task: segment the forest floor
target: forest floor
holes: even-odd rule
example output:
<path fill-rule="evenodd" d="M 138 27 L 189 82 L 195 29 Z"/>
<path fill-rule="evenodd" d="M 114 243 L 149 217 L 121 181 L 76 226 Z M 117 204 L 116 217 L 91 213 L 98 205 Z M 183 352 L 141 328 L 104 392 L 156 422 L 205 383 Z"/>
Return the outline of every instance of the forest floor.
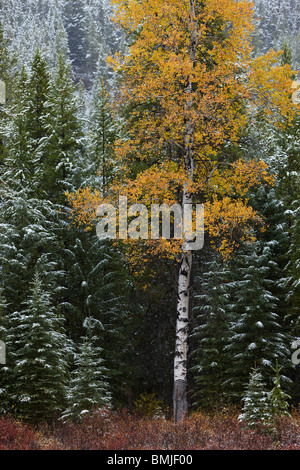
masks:
<path fill-rule="evenodd" d="M 259 428 L 250 429 L 238 420 L 238 414 L 232 410 L 225 409 L 213 415 L 201 413 L 194 413 L 186 421 L 176 425 L 169 419 L 151 417 L 140 417 L 124 411 L 118 413 L 105 410 L 92 416 L 86 417 L 76 424 L 56 422 L 55 426 L 50 427 L 46 425 L 32 426 L 12 417 L 6 417 L 0 418 L 0 450 L 171 450 L 300 450 L 300 410 L 294 411 L 291 417 L 280 418 L 272 431 Z"/>

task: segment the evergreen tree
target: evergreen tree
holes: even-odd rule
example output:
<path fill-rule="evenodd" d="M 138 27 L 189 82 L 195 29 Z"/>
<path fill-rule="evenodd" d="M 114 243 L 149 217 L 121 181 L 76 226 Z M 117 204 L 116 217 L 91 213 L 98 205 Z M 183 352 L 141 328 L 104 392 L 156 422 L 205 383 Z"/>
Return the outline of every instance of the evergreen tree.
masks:
<path fill-rule="evenodd" d="M 63 268 L 66 273 L 65 293 L 62 305 L 67 321 L 67 331 L 74 342 L 78 343 L 83 334 L 82 325 L 85 319 L 91 316 L 104 326 L 99 333 L 99 339 L 103 352 L 102 356 L 108 369 L 107 373 L 111 386 L 111 392 L 115 400 L 119 401 L 121 383 L 131 367 L 129 351 L 132 347 L 129 342 L 129 337 L 132 333 L 132 314 L 130 304 L 131 286 L 129 274 L 126 267 L 122 253 L 108 242 L 101 241 L 92 233 L 73 232 L 68 234 L 66 229 L 65 246 L 62 254 Z"/>
<path fill-rule="evenodd" d="M 6 379 L 6 364 L 7 350 L 6 352 L 7 346 L 6 347 L 7 340 L 6 321 L 7 305 L 3 296 L 1 288 L 0 289 L 0 349 L 1 347 L 0 356 L 0 413 L 4 412 L 5 406 L 5 402 L 7 382 Z M 5 364 L 2 362 L 3 358 L 4 353 Z M 5 349 L 3 352 L 3 345 Z"/>
<path fill-rule="evenodd" d="M 5 340 L 5 334 L 4 321 L 6 304 L 5 300 L 3 297 L 2 291 L 0 288 L 0 340 L 3 341 Z"/>
<path fill-rule="evenodd" d="M 271 217 L 267 213 L 269 226 L 264 238 L 269 235 L 268 243 L 273 245 L 274 258 L 278 266 L 276 279 L 277 295 L 279 295 L 281 315 L 284 319 L 285 330 L 290 340 L 290 344 L 300 336 L 299 319 L 299 256 L 299 209 L 300 205 L 299 196 L 299 154 L 300 150 L 299 131 L 299 116 L 297 116 L 291 125 L 281 130 L 269 132 L 267 144 L 268 148 L 266 152 L 269 165 L 277 176 L 276 184 L 273 193 L 273 214 L 277 214 L 277 218 Z M 294 403 L 299 403 L 299 385 L 300 377 L 297 367 L 289 374 L 293 382 L 293 390 L 289 389 Z"/>
<path fill-rule="evenodd" d="M 281 380 L 280 373 L 282 369 L 278 364 L 278 359 L 276 362 L 276 366 L 273 370 L 276 376 L 273 378 L 274 386 L 272 390 L 269 394 L 269 398 L 271 409 L 271 414 L 273 419 L 279 417 L 283 415 L 290 416 L 288 411 L 289 409 L 289 404 L 288 402 L 291 397 L 282 390 L 281 385 Z"/>
<path fill-rule="evenodd" d="M 300 205 L 300 187 L 299 183 L 300 165 L 300 142 L 299 138 L 300 120 L 299 116 L 295 121 L 293 127 L 289 129 L 286 141 L 288 156 L 284 169 L 284 176 L 281 188 L 281 194 L 286 207 L 286 211 L 289 221 L 289 243 L 285 273 L 286 275 L 287 300 L 288 306 L 287 319 L 290 323 L 294 337 L 300 337 L 300 324 L 299 320 L 300 316 L 300 284 L 299 280 L 300 266 L 300 219 L 299 215 Z"/>
<path fill-rule="evenodd" d="M 14 388 L 16 381 L 16 373 L 15 369 L 17 344 L 19 344 L 19 336 L 15 328 L 16 324 L 15 319 L 15 315 L 11 313 L 1 291 L 0 306 L 1 310 L 0 327 L 0 339 L 4 342 L 5 346 L 6 359 L 5 364 L 0 366 L 0 413 L 3 414 L 9 413 L 13 414 L 16 410 L 15 405 L 16 405 L 13 393 L 14 393 Z"/>
<path fill-rule="evenodd" d="M 299 250 L 300 240 L 300 225 L 299 218 L 300 220 L 299 211 L 300 205 L 295 203 L 293 215 L 293 223 L 291 227 L 291 243 L 289 253 L 289 262 L 287 266 L 287 282 L 289 286 L 289 291 L 287 296 L 287 300 L 289 304 L 289 309 L 288 318 L 291 322 L 292 332 L 295 337 L 300 337 L 300 310 L 299 312 L 300 288 L 299 276 L 300 268 L 300 254 Z"/>
<path fill-rule="evenodd" d="M 2 369 L 1 386 L 2 391 L 1 398 L 2 408 L 7 412 L 12 412 L 17 409 L 15 405 L 18 399 L 16 395 L 17 370 L 16 365 L 19 359 L 19 350 L 24 339 L 22 330 L 20 326 L 20 310 L 31 294 L 30 282 L 36 269 L 41 273 L 40 277 L 53 295 L 53 300 L 58 308 L 61 301 L 61 290 L 63 275 L 57 262 L 57 241 L 55 235 L 58 224 L 58 215 L 55 207 L 49 202 L 30 198 L 25 189 L 17 192 L 4 188 L 0 193 L 1 206 L 0 219 L 0 288 L 7 299 L 3 324 L 5 330 L 7 350 L 7 365 Z"/>
<path fill-rule="evenodd" d="M 15 103 L 12 109 L 12 120 L 6 131 L 9 141 L 9 154 L 6 160 L 7 177 L 11 181 L 12 187 L 17 188 L 23 187 L 30 188 L 34 196 L 50 200 L 54 203 L 66 204 L 65 191 L 77 188 L 79 184 L 80 153 L 84 144 L 82 131 L 78 115 L 79 106 L 75 94 L 75 87 L 71 78 L 69 68 L 60 54 L 58 69 L 54 78 L 51 82 L 46 60 L 37 52 L 28 78 L 24 67 L 20 73 L 14 99 Z"/>
<path fill-rule="evenodd" d="M 90 72 L 95 72 L 99 77 L 99 70 L 100 72 L 100 76 L 106 79 L 112 79 L 113 74 L 106 61 L 108 56 L 118 51 L 120 52 L 124 52 L 124 48 L 122 42 L 122 32 L 116 28 L 116 26 L 112 20 L 113 14 L 113 9 L 110 0 L 90 0 L 85 2 L 85 35 L 87 47 L 87 64 Z"/>
<path fill-rule="evenodd" d="M 98 1 L 96 6 L 93 1 L 88 1 L 90 2 L 86 2 L 85 9 L 85 33 L 87 48 L 87 52 L 86 56 L 88 69 L 90 72 L 94 72 L 99 59 L 102 54 L 105 61 L 109 53 L 108 52 L 107 47 L 105 43 L 105 40 L 102 34 L 101 26 L 98 17 L 98 11 L 101 9 Z"/>
<path fill-rule="evenodd" d="M 106 370 L 103 364 L 102 353 L 102 348 L 97 347 L 98 338 L 97 331 L 97 321 L 89 316 L 84 323 L 86 331 L 86 335 L 78 346 L 78 350 L 75 356 L 74 368 L 68 390 L 68 400 L 67 407 L 63 414 L 63 418 L 68 419 L 76 420 L 87 413 L 92 413 L 108 404 L 110 400 L 109 388 L 106 375 Z"/>
<path fill-rule="evenodd" d="M 11 69 L 13 60 L 11 56 L 8 48 L 9 42 L 9 40 L 5 38 L 1 21 L 0 23 L 0 79 L 6 83 L 6 86 L 9 91 L 9 87 L 10 89 Z"/>
<path fill-rule="evenodd" d="M 12 311 L 19 309 L 19 305 L 24 302 L 28 294 L 29 284 L 37 265 L 43 274 L 44 281 L 50 286 L 59 290 L 62 274 L 56 257 L 57 251 L 57 240 L 55 235 L 60 223 L 56 208 L 48 201 L 42 201 L 29 197 L 25 190 L 18 192 L 9 191 L 6 187 L 1 191 L 0 238 L 0 274 L 3 293 Z"/>
<path fill-rule="evenodd" d="M 16 332 L 19 337 L 19 341 L 15 365 L 16 382 L 14 384 L 14 395 L 17 405 L 18 413 L 27 420 L 34 422 L 51 421 L 63 407 L 65 399 L 68 374 L 68 357 L 71 351 L 69 342 L 64 331 L 63 319 L 58 314 L 52 303 L 50 294 L 44 289 L 37 273 L 29 296 L 23 309 L 14 314 L 16 322 Z"/>
<path fill-rule="evenodd" d="M 114 13 L 114 9 L 112 5 L 110 0 L 101 0 L 99 3 L 98 0 L 91 0 L 90 4 L 93 4 L 94 11 L 96 11 L 99 23 L 101 28 L 102 34 L 108 49 L 110 53 L 114 53 L 118 51 L 122 53 L 125 52 L 124 43 L 124 34 L 121 28 L 118 27 L 113 20 Z"/>
<path fill-rule="evenodd" d="M 76 71 L 86 71 L 86 62 L 87 48 L 85 34 L 85 4 L 84 0 L 66 0 L 64 4 L 63 14 L 64 18 L 64 25 L 67 32 L 70 56 L 73 66 Z"/>
<path fill-rule="evenodd" d="M 55 63 L 56 67 L 60 56 L 61 54 L 65 61 L 69 60 L 70 52 L 69 54 L 68 39 L 67 34 L 61 17 L 60 16 L 57 20 L 57 29 L 55 37 L 56 45 L 56 59 Z"/>
<path fill-rule="evenodd" d="M 228 301 L 228 295 L 226 291 L 226 283 L 229 274 L 226 269 L 219 260 L 212 258 L 205 266 L 204 272 L 196 275 L 200 280 L 195 279 L 194 288 L 195 295 L 194 300 L 195 305 L 193 312 L 195 319 L 196 326 L 193 333 L 194 341 L 194 366 L 192 369 L 196 386 L 194 406 L 198 407 L 211 409 L 222 405 L 222 396 L 223 392 L 222 387 L 224 379 L 224 372 L 226 369 L 226 355 L 224 351 L 228 341 L 228 331 L 229 325 L 226 308 Z"/>
<path fill-rule="evenodd" d="M 114 153 L 113 149 L 117 136 L 117 126 L 112 113 L 110 97 L 103 79 L 100 78 L 95 81 L 92 93 L 92 102 L 90 110 L 89 149 L 89 164 L 86 170 L 87 177 L 84 183 L 88 186 L 101 191 L 104 196 L 113 180 L 115 167 L 114 160 Z"/>
<path fill-rule="evenodd" d="M 5 127 L 5 131 L 7 143 L 7 154 L 4 161 L 3 174 L 3 179 L 10 188 L 18 191 L 24 189 L 31 191 L 33 195 L 36 190 L 40 173 L 37 169 L 38 168 L 39 158 L 32 151 L 30 136 L 28 126 L 28 121 L 27 114 L 29 109 L 27 89 L 28 91 L 28 76 L 24 67 L 16 77 L 16 84 L 14 94 L 14 101 L 11 107 L 11 118 Z"/>
<path fill-rule="evenodd" d="M 5 90 L 5 97 L 6 105 L 0 104 L 0 177 L 2 171 L 1 167 L 4 159 L 7 153 L 6 148 L 7 143 L 5 138 L 5 134 L 4 130 L 8 116 L 8 109 L 13 92 L 14 76 L 13 68 L 15 63 L 15 54 L 11 54 L 9 50 L 9 41 L 4 36 L 4 32 L 0 20 L 0 81 L 4 82 Z"/>
<path fill-rule="evenodd" d="M 243 398 L 244 405 L 242 409 L 242 413 L 239 417 L 240 421 L 245 421 L 249 427 L 254 428 L 252 427 L 262 426 L 267 428 L 270 426 L 271 422 L 270 403 L 269 402 L 268 395 L 265 384 L 263 380 L 262 373 L 255 367 L 250 374 L 250 379 Z"/>
<path fill-rule="evenodd" d="M 50 76 L 48 66 L 45 59 L 41 54 L 39 50 L 37 50 L 32 62 L 28 82 L 26 95 L 28 102 L 25 125 L 26 127 L 26 142 L 29 147 L 31 158 L 34 163 L 34 171 L 37 182 L 35 194 L 39 197 L 47 197 L 43 184 L 43 168 L 48 159 L 49 151 L 49 139 L 51 130 L 49 127 L 49 121 L 50 105 L 49 101 L 50 85 Z"/>
<path fill-rule="evenodd" d="M 299 117 L 296 117 L 291 125 L 287 125 L 279 129 L 267 124 L 251 126 L 247 139 L 249 144 L 247 153 L 263 159 L 268 165 L 270 170 L 276 177 L 274 186 L 271 190 L 262 188 L 252 195 L 253 206 L 266 218 L 266 230 L 258 237 L 269 252 L 269 276 L 273 283 L 269 287 L 273 295 L 277 297 L 277 310 L 286 340 L 286 344 L 290 343 L 299 336 L 299 243 L 297 239 L 298 225 L 299 189 Z M 299 374 L 284 363 L 285 371 L 294 384 L 292 389 L 288 388 L 296 404 L 299 400 Z M 283 46 L 282 64 L 290 64 L 292 60 L 289 46 Z"/>
<path fill-rule="evenodd" d="M 50 86 L 49 99 L 49 114 L 48 121 L 51 132 L 47 149 L 47 154 L 45 159 L 42 163 L 42 173 L 40 185 L 47 197 L 54 203 L 66 205 L 65 191 L 73 192 L 79 185 L 79 178 L 78 174 L 81 163 L 80 158 L 84 145 L 83 132 L 79 118 L 79 104 L 75 93 L 76 89 L 72 78 L 69 64 L 65 62 L 61 54 L 58 60 L 58 69 Z"/>
<path fill-rule="evenodd" d="M 298 68 L 300 63 L 299 35 L 300 17 L 300 10 L 299 3 L 295 0 L 255 0 L 255 12 L 257 20 L 257 26 L 254 38 L 254 42 L 257 53 L 264 53 L 270 49 L 279 50 L 284 42 L 288 42 L 293 54 L 293 67 Z"/>
<path fill-rule="evenodd" d="M 28 86 L 28 98 L 29 104 L 27 117 L 28 123 L 28 128 L 30 133 L 30 137 L 32 141 L 32 147 L 35 152 L 40 147 L 44 145 L 43 141 L 48 132 L 48 119 L 47 121 L 48 113 L 49 100 L 50 82 L 50 76 L 47 62 L 38 49 L 37 48 L 35 55 L 31 64 L 29 81 Z"/>
<path fill-rule="evenodd" d="M 287 338 L 282 328 L 281 320 L 278 314 L 278 300 L 272 292 L 274 281 L 270 275 L 272 271 L 272 262 L 270 262 L 270 252 L 269 247 L 258 242 L 255 246 L 250 246 L 234 260 L 231 266 L 233 279 L 228 285 L 230 296 L 230 335 L 226 350 L 228 354 L 228 362 L 226 373 L 228 378 L 224 383 L 225 391 L 235 399 L 240 400 L 250 372 L 252 368 L 260 367 L 265 378 L 270 380 L 270 371 L 273 360 L 277 358 L 287 365 L 290 356 Z"/>
<path fill-rule="evenodd" d="M 68 51 L 68 42 L 65 27 L 64 29 L 62 11 L 64 1 L 58 0 L 40 0 L 36 2 L 25 0 L 2 0 L 0 7 L 0 18 L 3 24 L 5 36 L 10 39 L 9 51 L 17 51 L 19 59 L 17 66 L 18 69 L 24 65 L 27 69 L 30 65 L 37 49 L 37 47 L 46 58 L 51 67 L 56 66 L 59 52 L 62 52 L 67 59 Z"/>
<path fill-rule="evenodd" d="M 45 53 L 47 60 L 51 67 L 56 68 L 59 64 L 59 59 L 61 55 L 65 61 L 69 59 L 69 50 L 67 33 L 63 23 L 63 16 L 62 14 L 63 2 L 59 0 L 48 0 L 46 13 L 43 19 L 41 31 L 44 35 L 43 39 L 47 46 L 47 52 Z M 45 32 L 47 33 L 45 38 Z"/>

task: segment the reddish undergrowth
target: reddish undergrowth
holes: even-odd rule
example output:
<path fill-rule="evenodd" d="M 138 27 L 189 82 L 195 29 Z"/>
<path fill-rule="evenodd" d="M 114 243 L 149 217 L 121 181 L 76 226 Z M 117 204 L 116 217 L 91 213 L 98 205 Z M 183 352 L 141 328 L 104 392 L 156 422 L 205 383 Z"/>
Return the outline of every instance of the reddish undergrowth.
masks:
<path fill-rule="evenodd" d="M 124 411 L 120 413 L 104 410 L 91 416 L 87 416 L 77 424 L 59 422 L 51 429 L 44 425 L 37 429 L 8 417 L 0 417 L 0 450 L 300 450 L 300 412 L 294 412 L 291 418 L 283 418 L 278 421 L 275 432 L 268 433 L 258 430 L 251 430 L 237 420 L 238 416 L 234 411 L 225 410 L 212 416 L 202 413 L 196 413 L 191 416 L 183 423 L 176 425 L 170 421 L 159 418 L 142 418 Z"/>

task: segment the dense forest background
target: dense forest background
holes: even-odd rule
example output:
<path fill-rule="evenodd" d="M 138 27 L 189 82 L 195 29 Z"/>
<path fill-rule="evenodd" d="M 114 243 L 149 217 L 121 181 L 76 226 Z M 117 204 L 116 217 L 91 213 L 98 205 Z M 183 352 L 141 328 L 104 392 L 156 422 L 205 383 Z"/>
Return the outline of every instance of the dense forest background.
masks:
<path fill-rule="evenodd" d="M 172 404 L 174 340 L 176 305 L 176 267 L 171 259 L 152 260 L 150 270 L 137 274 L 126 261 L 122 247 L 98 240 L 95 230 L 87 231 L 73 223 L 70 208 L 65 194 L 87 186 L 104 192 L 118 170 L 114 157 L 113 144 L 122 133 L 122 123 L 126 116 L 116 118 L 112 110 L 112 102 L 119 80 L 105 60 L 116 52 L 126 53 L 127 39 L 111 20 L 112 8 L 108 0 L 2 0 L 0 7 L 0 78 L 7 84 L 7 102 L 0 109 L 0 336 L 7 346 L 7 364 L 0 366 L 0 406 L 3 412 L 12 412 L 36 420 L 50 419 L 53 415 L 77 416 L 83 411 L 108 404 L 133 409 L 144 401 L 167 410 Z M 214 409 L 231 403 L 240 405 L 253 367 L 260 367 L 267 389 L 272 388 L 276 360 L 281 368 L 282 387 L 290 396 L 289 403 L 296 406 L 300 400 L 300 368 L 292 363 L 292 345 L 300 336 L 299 313 L 299 188 L 300 122 L 298 118 L 288 130 L 255 123 L 241 140 L 239 147 L 249 155 L 264 160 L 277 178 L 273 188 L 262 187 L 251 194 L 252 205 L 267 221 L 267 231 L 257 234 L 257 241 L 250 246 L 241 246 L 232 259 L 225 263 L 208 242 L 196 255 L 193 273 L 193 301 L 190 328 L 189 401 L 191 409 L 203 408 Z M 282 60 L 300 69 L 300 3 L 296 0 L 256 0 L 257 25 L 253 38 L 254 54 L 258 55 L 272 48 L 284 50 Z"/>

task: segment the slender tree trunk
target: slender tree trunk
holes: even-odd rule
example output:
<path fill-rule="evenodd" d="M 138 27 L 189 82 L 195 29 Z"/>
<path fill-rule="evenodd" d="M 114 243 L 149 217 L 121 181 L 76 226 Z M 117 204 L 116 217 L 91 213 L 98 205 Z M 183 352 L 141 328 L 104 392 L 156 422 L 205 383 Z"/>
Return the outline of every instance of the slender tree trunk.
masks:
<path fill-rule="evenodd" d="M 176 423 L 186 418 L 188 410 L 187 389 L 187 364 L 188 342 L 189 314 L 190 285 L 192 262 L 192 251 L 188 251 L 182 254 L 181 259 L 178 283 L 178 297 L 177 312 L 176 335 L 176 344 L 174 366 L 174 394 L 173 398 L 174 414 L 174 420 Z"/>
<path fill-rule="evenodd" d="M 187 365 L 188 343 L 190 308 L 190 287 L 193 256 L 185 240 L 182 251 L 180 265 L 178 280 L 178 290 L 177 313 L 175 354 L 174 363 L 174 380 L 173 403 L 174 419 L 175 423 L 179 422 L 187 417 L 188 410 L 187 387 Z M 185 168 L 188 182 L 184 190 L 182 203 L 184 207 L 193 203 L 192 197 L 188 191 L 188 184 L 192 182 L 194 174 L 194 146 L 195 124 L 190 116 L 190 111 L 193 106 L 193 100 L 192 77 L 190 77 L 186 87 L 186 94 L 187 98 L 186 103 L 185 146 Z M 190 12 L 189 28 L 190 32 L 190 59 L 194 67 L 197 59 L 197 46 L 198 42 L 197 25 L 195 19 L 195 0 L 190 0 L 189 8 Z"/>

